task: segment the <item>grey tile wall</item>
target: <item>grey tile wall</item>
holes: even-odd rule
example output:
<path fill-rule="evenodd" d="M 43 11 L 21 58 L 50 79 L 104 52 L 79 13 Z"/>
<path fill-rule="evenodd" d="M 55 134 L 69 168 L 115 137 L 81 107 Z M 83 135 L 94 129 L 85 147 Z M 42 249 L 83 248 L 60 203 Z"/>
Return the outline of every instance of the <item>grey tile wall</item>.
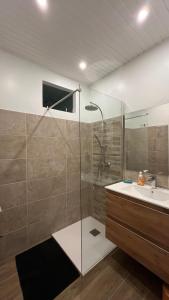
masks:
<path fill-rule="evenodd" d="M 79 123 L 75 122 L 46 117 L 3 110 L 0 110 L 0 205 L 2 209 L 0 216 L 0 254 L 0 261 L 11 255 L 15 255 L 49 237 L 54 232 L 62 228 L 79 220 L 81 215 L 80 212 L 80 154 Z"/>

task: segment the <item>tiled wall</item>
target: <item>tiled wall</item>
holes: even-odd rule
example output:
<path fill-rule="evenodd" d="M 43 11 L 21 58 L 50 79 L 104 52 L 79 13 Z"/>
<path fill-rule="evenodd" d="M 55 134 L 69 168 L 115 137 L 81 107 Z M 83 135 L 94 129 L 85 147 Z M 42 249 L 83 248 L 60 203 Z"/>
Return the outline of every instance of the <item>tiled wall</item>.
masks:
<path fill-rule="evenodd" d="M 103 183 L 108 184 L 112 183 L 112 180 L 117 180 L 122 177 L 122 154 L 123 146 L 122 148 L 123 140 L 122 120 L 121 116 L 116 118 L 108 119 L 104 121 L 104 129 L 103 140 L 102 144 L 104 145 L 105 149 L 105 161 L 110 163 L 110 166 L 104 167 L 101 175 L 99 179 L 98 176 L 98 169 L 100 160 L 102 155 L 101 154 L 100 148 L 97 140 L 95 136 L 99 137 L 100 141 L 102 141 L 102 126 L 101 122 L 97 122 L 93 124 L 93 172 L 95 182 L 100 181 Z"/>
<path fill-rule="evenodd" d="M 119 152 L 121 148 L 121 125 L 118 120 L 106 120 L 105 125 L 104 142 L 107 146 L 106 153 L 106 159 L 111 160 L 111 167 L 103 172 L 103 178 L 101 178 L 102 186 L 96 184 L 97 157 L 100 155 L 98 147 L 94 138 L 93 133 L 99 128 L 98 124 L 80 124 L 80 140 L 79 137 L 79 122 L 68 121 L 60 119 L 46 117 L 9 111 L 5 110 L 0 110 L 0 205 L 2 209 L 0 216 L 0 261 L 17 254 L 48 238 L 52 233 L 77 221 L 82 217 L 92 215 L 104 223 L 105 219 L 105 206 L 104 187 L 103 179 L 110 180 L 120 175 L 120 166 L 121 162 Z M 81 162 L 80 159 L 80 146 L 81 148 Z"/>
<path fill-rule="evenodd" d="M 101 222 L 105 224 L 106 208 L 106 202 L 105 191 L 104 186 L 112 183 L 121 179 L 123 175 L 122 173 L 123 171 L 123 128 L 122 117 L 118 117 L 116 118 L 108 119 L 104 121 L 104 125 L 103 144 L 105 148 L 105 162 L 109 162 L 111 166 L 103 167 L 100 177 L 98 171 L 100 160 L 102 157 L 99 145 L 95 135 L 97 135 L 102 142 L 102 126 L 101 122 L 97 122 L 93 124 L 93 156 L 92 154 L 93 162 L 93 192 L 92 211 L 92 215 Z"/>
<path fill-rule="evenodd" d="M 137 180 L 138 171 L 145 169 L 149 170 L 153 174 L 157 174 L 158 186 L 168 187 L 168 170 L 169 172 L 168 165 L 168 125 L 164 126 L 153 126 L 144 128 L 130 129 L 126 129 L 126 172 L 125 176 Z"/>
<path fill-rule="evenodd" d="M 93 190 L 93 186 L 92 175 L 93 177 L 92 162 L 93 158 L 92 153 L 92 145 L 93 129 L 92 124 L 86 123 L 80 123 L 80 128 L 81 154 L 81 209 L 82 217 L 84 218 L 90 215 L 91 215 L 92 210 Z"/>
<path fill-rule="evenodd" d="M 2 110 L 0 110 L 0 205 L 2 208 L 2 213 L 0 213 L 0 260 L 20 252 L 32 246 L 49 237 L 50 234 L 80 219 L 80 153 L 79 130 L 79 123 L 70 121 Z M 84 200 L 84 207 L 88 201 Z M 86 207 L 86 215 L 89 210 Z"/>

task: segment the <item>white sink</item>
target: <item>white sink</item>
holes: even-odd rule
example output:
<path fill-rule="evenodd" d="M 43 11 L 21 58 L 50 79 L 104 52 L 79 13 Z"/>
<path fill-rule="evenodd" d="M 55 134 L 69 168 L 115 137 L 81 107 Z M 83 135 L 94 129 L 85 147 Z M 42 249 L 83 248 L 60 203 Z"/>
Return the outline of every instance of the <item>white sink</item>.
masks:
<path fill-rule="evenodd" d="M 146 185 L 146 186 L 131 185 L 124 188 L 125 191 L 128 192 L 133 193 L 137 193 L 138 196 L 151 198 L 155 200 L 165 201 L 169 201 L 169 191 L 167 191 L 164 189 L 158 188 L 154 189 L 149 186 Z"/>
<path fill-rule="evenodd" d="M 119 183 L 113 184 L 105 187 L 106 189 L 121 193 L 144 201 L 148 202 L 164 207 L 169 208 L 169 190 L 161 188 L 159 188 L 153 189 L 150 185 L 140 186 L 135 183 L 129 184 L 122 182 Z"/>

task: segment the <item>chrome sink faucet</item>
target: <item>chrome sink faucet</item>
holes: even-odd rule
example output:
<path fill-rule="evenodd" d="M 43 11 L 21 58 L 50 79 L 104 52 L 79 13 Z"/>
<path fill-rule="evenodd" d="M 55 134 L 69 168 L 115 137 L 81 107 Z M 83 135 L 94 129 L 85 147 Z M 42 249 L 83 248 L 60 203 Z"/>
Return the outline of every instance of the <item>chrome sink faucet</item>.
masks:
<path fill-rule="evenodd" d="M 152 174 L 147 170 L 142 171 L 147 175 L 147 182 L 150 183 L 150 184 L 152 188 L 152 189 L 156 189 L 157 187 L 157 176 L 154 174 Z"/>

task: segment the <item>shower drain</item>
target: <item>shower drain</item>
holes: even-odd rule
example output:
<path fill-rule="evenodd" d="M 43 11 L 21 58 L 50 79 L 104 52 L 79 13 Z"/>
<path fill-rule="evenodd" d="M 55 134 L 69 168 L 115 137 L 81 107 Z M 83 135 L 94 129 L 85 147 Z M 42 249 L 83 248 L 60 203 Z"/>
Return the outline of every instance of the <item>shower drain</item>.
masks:
<path fill-rule="evenodd" d="M 96 236 L 100 234 L 100 231 L 96 230 L 98 229 L 94 229 L 90 231 L 90 235 L 91 234 L 96 237 Z"/>

